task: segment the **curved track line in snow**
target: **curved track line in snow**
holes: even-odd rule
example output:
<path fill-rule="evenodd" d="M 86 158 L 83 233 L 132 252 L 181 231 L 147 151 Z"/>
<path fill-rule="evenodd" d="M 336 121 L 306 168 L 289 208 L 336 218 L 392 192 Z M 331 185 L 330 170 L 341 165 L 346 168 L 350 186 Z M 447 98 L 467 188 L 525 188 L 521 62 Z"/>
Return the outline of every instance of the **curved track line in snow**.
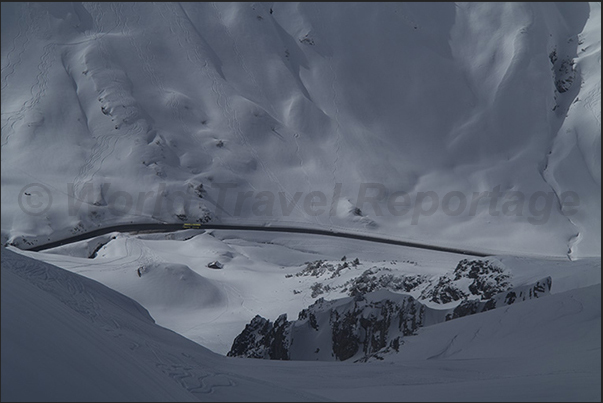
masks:
<path fill-rule="evenodd" d="M 339 111 L 338 95 L 336 86 L 338 80 L 337 75 L 333 66 L 333 54 L 330 57 L 326 56 L 324 58 L 328 66 L 332 76 L 331 83 L 332 96 L 331 100 L 333 107 L 333 118 L 335 122 L 335 159 L 333 163 L 333 183 L 339 183 L 337 179 L 337 173 L 340 156 L 341 143 L 342 139 L 341 132 L 341 124 L 339 118 Z M 326 23 L 322 19 L 323 14 L 315 4 L 315 13 L 319 17 L 318 21 L 320 21 L 322 26 L 326 26 Z"/>
<path fill-rule="evenodd" d="M 30 28 L 31 24 L 23 23 L 26 13 L 22 13 L 16 25 L 19 27 L 18 31 L 12 42 L 12 47 L 6 56 L 7 64 L 1 68 L 2 76 L 1 80 L 2 84 L 0 89 L 3 90 L 9 85 L 9 79 L 21 62 L 23 53 L 26 51 L 28 43 L 30 42 Z M 13 54 L 18 47 L 20 51 L 16 53 L 16 61 L 11 61 Z M 17 41 L 24 37 L 23 43 L 17 45 Z"/>
<path fill-rule="evenodd" d="M 47 81 L 49 70 L 56 59 L 56 53 L 57 43 L 50 43 L 44 46 L 42 56 L 41 54 L 38 69 L 39 72 L 36 76 L 36 81 L 30 88 L 31 98 L 23 103 L 18 111 L 10 114 L 2 128 L 2 135 L 4 139 L 2 146 L 6 145 L 10 136 L 15 133 L 15 125 L 24 119 L 29 112 L 36 106 L 45 95 L 47 87 Z"/>
<path fill-rule="evenodd" d="M 247 139 L 240 126 L 240 123 L 236 115 L 236 110 L 231 107 L 227 97 L 225 99 L 225 106 L 227 114 L 233 118 L 230 121 L 231 127 L 243 143 L 251 152 L 253 157 L 260 165 L 271 181 L 281 189 L 289 203 L 293 203 L 293 198 L 280 181 L 273 171 L 267 168 L 257 151 Z M 252 79 L 256 87 L 258 87 L 260 91 L 263 91 L 257 83 L 257 81 L 253 75 L 246 66 L 243 58 L 238 48 L 236 40 L 227 27 L 224 21 L 222 14 L 217 7 L 215 2 L 212 2 L 212 5 L 215 10 L 227 36 L 230 38 L 233 44 L 233 50 L 242 68 Z M 294 209 L 303 214 L 301 208 L 294 203 Z"/>
<path fill-rule="evenodd" d="M 299 167 L 304 175 L 304 178 L 307 185 L 308 192 L 310 192 L 313 187 L 309 179 L 309 175 L 305 167 L 305 163 L 302 157 L 301 153 L 301 149 L 299 144 L 299 140 L 300 134 L 294 131 L 292 138 L 293 137 L 296 147 L 295 153 L 299 160 Z M 321 225 L 317 217 L 313 216 L 312 218 L 316 224 Z"/>

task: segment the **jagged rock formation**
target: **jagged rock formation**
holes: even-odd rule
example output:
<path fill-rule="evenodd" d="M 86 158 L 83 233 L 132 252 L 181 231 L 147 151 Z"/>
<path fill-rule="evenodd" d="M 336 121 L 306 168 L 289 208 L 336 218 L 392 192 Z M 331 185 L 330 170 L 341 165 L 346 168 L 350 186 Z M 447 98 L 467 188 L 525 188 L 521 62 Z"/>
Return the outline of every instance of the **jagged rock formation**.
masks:
<path fill-rule="evenodd" d="M 357 277 L 349 281 L 344 284 L 344 290 L 351 296 L 355 296 L 364 294 L 381 289 L 387 289 L 393 291 L 409 292 L 415 289 L 427 281 L 428 276 L 416 275 L 399 275 L 397 276 L 392 273 L 380 273 L 383 269 L 372 268 L 367 270 Z"/>
<path fill-rule="evenodd" d="M 363 360 L 381 353 L 399 349 L 404 337 L 415 334 L 419 327 L 423 326 L 426 307 L 410 295 L 397 294 L 384 290 L 361 296 L 330 301 L 319 299 L 312 305 L 301 311 L 297 321 L 287 322 L 287 315 L 282 315 L 273 323 L 259 316 L 255 317 L 235 340 L 228 356 L 282 360 L 336 360 L 341 361 L 350 359 Z"/>
<path fill-rule="evenodd" d="M 552 69 L 555 82 L 555 87 L 559 93 L 563 93 L 569 90 L 576 76 L 575 61 L 571 57 L 567 56 L 560 59 L 557 54 L 557 50 L 555 48 L 549 55 L 549 59 L 552 65 Z"/>
<path fill-rule="evenodd" d="M 348 269 L 352 268 L 356 268 L 360 263 L 356 257 L 352 262 L 348 262 L 344 260 L 342 260 L 343 263 L 332 264 L 324 260 L 319 260 L 312 262 L 306 262 L 306 267 L 302 270 L 300 272 L 296 273 L 296 277 L 307 276 L 320 277 L 326 274 L 329 274 L 331 279 L 339 276 L 342 271 Z"/>
<path fill-rule="evenodd" d="M 393 274 L 390 269 L 373 267 L 365 271 L 359 276 L 348 281 L 340 287 L 342 291 L 353 297 L 381 289 L 385 289 L 396 292 L 415 293 L 420 301 L 428 301 L 440 304 L 445 304 L 465 299 L 472 296 L 476 296 L 482 299 L 488 299 L 497 294 L 506 291 L 512 287 L 509 276 L 504 270 L 488 260 L 474 260 L 462 259 L 452 272 L 435 278 L 418 274 Z M 322 261 L 318 261 L 310 264 L 297 275 L 312 275 L 319 277 L 329 271 L 329 267 L 334 267 Z M 320 286 L 315 284 L 313 290 L 318 290 L 311 295 L 315 298 L 318 294 L 331 290 L 337 290 L 339 287 Z"/>
<path fill-rule="evenodd" d="M 227 355 L 234 357 L 261 358 L 279 360 L 289 360 L 288 345 L 288 326 L 292 323 L 287 321 L 287 315 L 283 314 L 273 323 L 257 314 L 245 328 L 243 332 L 236 338 L 230 351 Z"/>
<path fill-rule="evenodd" d="M 428 300 L 435 303 L 444 304 L 460 300 L 466 297 L 468 294 L 464 292 L 458 287 L 453 282 L 449 277 L 442 276 L 422 292 L 419 299 Z"/>
<path fill-rule="evenodd" d="M 389 273 L 378 277 L 370 270 L 365 271 L 349 289 L 355 296 L 329 301 L 320 298 L 313 304 L 300 312 L 297 321 L 288 321 L 285 313 L 273 323 L 257 315 L 235 340 L 227 356 L 281 360 L 309 360 L 342 361 L 352 359 L 357 362 L 383 358 L 385 354 L 399 351 L 406 337 L 414 335 L 420 327 L 479 313 L 550 294 L 552 279 L 547 277 L 532 284 L 511 287 L 508 274 L 502 269 L 487 261 L 470 261 L 465 259 L 459 263 L 452 274 L 440 277 L 423 290 L 421 298 L 440 303 L 461 301 L 454 309 L 431 309 L 411 295 L 392 292 L 386 289 L 363 293 L 380 286 L 409 291 L 425 284 L 421 282 L 422 276 L 393 277 Z M 459 289 L 462 282 L 467 292 Z"/>
<path fill-rule="evenodd" d="M 446 316 L 446 320 L 450 320 L 465 316 L 487 311 L 492 309 L 535 298 L 539 298 L 550 294 L 552 283 L 551 277 L 547 277 L 535 283 L 513 288 L 505 292 L 497 294 L 486 300 L 480 299 L 467 299 L 462 302 L 450 313 Z"/>
<path fill-rule="evenodd" d="M 472 295 L 481 296 L 482 299 L 487 299 L 498 293 L 505 291 L 510 288 L 509 275 L 504 273 L 504 269 L 500 268 L 488 261 L 474 260 L 470 261 L 466 259 L 460 261 L 454 271 L 454 280 L 457 281 L 463 278 L 468 278 L 474 281 L 467 287 Z"/>

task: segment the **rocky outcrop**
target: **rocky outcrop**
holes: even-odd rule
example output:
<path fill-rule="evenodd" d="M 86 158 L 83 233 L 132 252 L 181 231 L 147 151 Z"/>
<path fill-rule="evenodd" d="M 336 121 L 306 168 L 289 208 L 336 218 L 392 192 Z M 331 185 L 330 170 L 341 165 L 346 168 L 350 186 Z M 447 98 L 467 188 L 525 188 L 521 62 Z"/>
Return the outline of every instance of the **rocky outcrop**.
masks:
<path fill-rule="evenodd" d="M 296 274 L 296 277 L 309 276 L 316 277 L 320 277 L 328 273 L 330 280 L 340 275 L 342 271 L 357 267 L 360 263 L 357 258 L 350 262 L 346 262 L 347 258 L 344 256 L 345 259 L 340 260 L 344 263 L 331 263 L 324 260 L 319 260 L 312 262 L 306 262 L 306 267 Z"/>
<path fill-rule="evenodd" d="M 568 91 L 574 82 L 576 75 L 575 63 L 574 59 L 568 56 L 561 58 L 558 57 L 556 48 L 549 54 L 549 58 L 552 65 L 553 77 L 554 77 L 555 87 L 560 94 Z"/>
<path fill-rule="evenodd" d="M 476 296 L 480 299 L 488 299 L 495 295 L 505 291 L 511 287 L 510 276 L 501 268 L 486 260 L 471 260 L 463 259 L 457 265 L 452 273 L 440 277 L 423 290 L 419 299 L 444 304 L 465 299 L 472 296 Z"/>
<path fill-rule="evenodd" d="M 510 276 L 504 272 L 504 270 L 488 261 L 476 260 L 470 260 L 464 259 L 459 262 L 453 273 L 455 282 L 463 278 L 473 279 L 472 283 L 467 287 L 471 295 L 479 296 L 483 299 L 488 299 L 495 295 L 507 290 L 511 287 L 510 280 Z"/>
<path fill-rule="evenodd" d="M 232 347 L 226 356 L 235 357 L 257 358 L 279 360 L 289 360 L 289 354 L 288 350 L 289 344 L 289 337 L 288 331 L 291 323 L 287 321 L 287 315 L 283 314 L 273 323 L 257 314 L 245 328 L 241 334 L 235 338 Z"/>
<path fill-rule="evenodd" d="M 468 299 L 462 302 L 450 313 L 446 315 L 446 320 L 450 320 L 477 313 L 483 312 L 503 306 L 507 306 L 514 303 L 549 295 L 552 285 L 552 281 L 551 277 L 547 277 L 532 284 L 513 288 L 507 291 L 497 294 L 486 300 L 478 299 Z"/>
<path fill-rule="evenodd" d="M 380 353 L 399 349 L 404 337 L 412 335 L 422 326 L 426 307 L 410 295 L 397 294 L 384 290 L 362 296 L 331 301 L 320 299 L 308 308 L 301 311 L 297 321 L 288 322 L 285 315 L 281 315 L 274 324 L 258 315 L 235 340 L 228 356 L 253 358 L 311 360 L 335 360 L 342 361 L 350 359 L 363 360 Z"/>
<path fill-rule="evenodd" d="M 443 276 L 426 288 L 420 295 L 420 299 L 424 300 L 428 300 L 435 303 L 444 304 L 460 300 L 466 297 L 468 294 L 464 292 L 448 277 Z"/>
<path fill-rule="evenodd" d="M 283 313 L 274 323 L 259 316 L 255 317 L 235 340 L 227 356 L 281 360 L 366 361 L 373 359 L 382 359 L 385 354 L 399 351 L 403 347 L 405 338 L 413 335 L 422 327 L 510 305 L 519 302 L 548 295 L 553 284 L 550 276 L 531 284 L 512 287 L 509 275 L 501 268 L 488 261 L 466 259 L 459 262 L 454 271 L 434 279 L 423 275 L 395 275 L 386 269 L 368 269 L 360 276 L 344 284 L 342 288 L 353 296 L 329 301 L 321 297 L 313 304 L 300 312 L 297 320 L 289 322 Z M 337 267 L 320 261 L 308 264 L 302 275 L 322 275 L 337 272 Z M 457 302 L 457 306 L 450 309 L 435 309 L 422 304 L 423 300 L 443 304 Z M 313 285 L 313 293 L 329 291 L 318 282 Z M 389 290 L 421 293 L 418 299 L 408 294 L 397 293 Z"/>
<path fill-rule="evenodd" d="M 374 267 L 364 271 L 361 275 L 348 281 L 340 287 L 332 287 L 327 290 L 321 289 L 320 291 L 336 290 L 340 288 L 351 296 L 361 295 L 382 289 L 386 289 L 394 292 L 415 293 L 420 301 L 428 301 L 440 304 L 446 304 L 463 300 L 476 295 L 481 299 L 488 299 L 495 295 L 511 288 L 510 276 L 504 270 L 488 260 L 469 260 L 465 259 L 460 261 L 454 270 L 438 277 L 432 278 L 426 275 L 414 274 L 394 274 L 391 269 Z M 319 265 L 311 266 L 313 273 L 317 268 L 324 270 L 325 263 L 321 261 Z M 313 287 L 318 288 L 315 284 Z"/>
<path fill-rule="evenodd" d="M 342 290 L 346 292 L 352 297 L 365 294 L 371 292 L 382 289 L 386 289 L 397 292 L 409 292 L 415 289 L 428 280 L 427 276 L 417 275 L 395 275 L 386 271 L 392 271 L 382 268 L 373 268 L 365 271 L 359 276 L 345 283 Z"/>

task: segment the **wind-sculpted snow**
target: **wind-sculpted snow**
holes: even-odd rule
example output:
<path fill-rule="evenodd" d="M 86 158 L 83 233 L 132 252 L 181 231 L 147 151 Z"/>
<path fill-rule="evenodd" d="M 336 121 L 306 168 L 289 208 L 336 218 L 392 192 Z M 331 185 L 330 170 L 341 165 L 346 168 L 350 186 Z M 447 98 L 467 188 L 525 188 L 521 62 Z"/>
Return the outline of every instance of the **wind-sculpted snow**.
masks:
<path fill-rule="evenodd" d="M 344 6 L 334 3 L 3 3 L 2 39 L 2 243 L 35 245 L 99 227 L 132 222 L 197 222 L 214 221 L 261 224 L 287 221 L 294 225 L 344 229 L 457 247 L 481 248 L 499 253 L 581 257 L 600 256 L 600 6 L 596 3 L 553 4 L 549 3 L 355 3 Z"/>

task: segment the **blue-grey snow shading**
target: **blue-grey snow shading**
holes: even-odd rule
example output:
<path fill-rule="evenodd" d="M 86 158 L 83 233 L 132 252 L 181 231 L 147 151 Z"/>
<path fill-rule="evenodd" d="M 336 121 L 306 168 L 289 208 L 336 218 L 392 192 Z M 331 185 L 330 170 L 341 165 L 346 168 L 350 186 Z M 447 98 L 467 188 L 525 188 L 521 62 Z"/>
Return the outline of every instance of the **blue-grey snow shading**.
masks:
<path fill-rule="evenodd" d="M 247 232 L 187 231 L 171 234 L 117 234 L 41 253 L 2 250 L 2 400 L 478 400 L 601 400 L 600 327 L 601 242 L 600 3 L 348 3 L 202 3 L 2 3 L 1 99 L 1 243 L 37 245 L 111 225 L 148 222 L 281 224 L 351 231 L 455 248 L 492 251 L 493 271 L 472 278 L 471 270 L 453 274 L 461 256 L 339 239 Z M 371 286 L 408 303 L 410 296 L 445 321 L 412 327 L 395 353 L 368 357 L 365 363 L 252 360 L 224 357 L 236 336 L 256 315 L 273 319 L 286 312 L 290 319 L 317 301 L 361 297 Z M 468 205 L 457 216 L 437 207 L 433 214 L 417 210 L 417 197 L 426 193 L 466 195 Z M 518 212 L 500 199 L 492 212 L 489 198 L 470 199 L 496 190 L 504 194 L 544 195 L 531 210 L 527 199 Z M 323 214 L 309 215 L 302 202 L 313 192 L 322 192 L 335 202 Z M 393 214 L 387 198 L 408 191 L 415 213 Z M 358 201 L 361 183 L 384 196 L 374 204 Z M 310 262 L 336 270 L 296 277 Z M 258 195 L 275 195 L 275 204 L 258 210 Z M 237 184 L 219 204 L 220 183 Z M 352 352 L 336 337 L 340 358 Z M 219 271 L 206 267 L 212 260 L 225 264 Z M 343 268 L 342 255 L 359 262 Z M 294 346 L 313 340 L 304 336 Z"/>

